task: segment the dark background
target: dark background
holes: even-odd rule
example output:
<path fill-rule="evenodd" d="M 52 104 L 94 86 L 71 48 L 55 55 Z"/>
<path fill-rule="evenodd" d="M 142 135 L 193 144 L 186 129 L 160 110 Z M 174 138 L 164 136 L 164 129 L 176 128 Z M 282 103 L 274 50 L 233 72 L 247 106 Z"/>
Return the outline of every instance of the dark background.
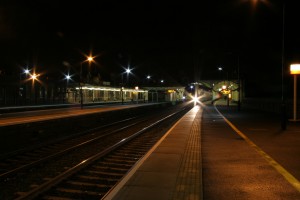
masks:
<path fill-rule="evenodd" d="M 299 49 L 300 41 L 299 36 L 300 32 L 297 24 L 300 18 L 298 14 L 296 1 L 292 2 L 257 0 L 200 1 L 196 2 L 180 1 L 86 1 L 79 2 L 59 1 L 15 1 L 0 2 L 0 65 L 1 75 L 11 75 L 19 73 L 25 66 L 34 67 L 41 72 L 53 78 L 58 78 L 69 70 L 77 73 L 86 55 L 93 55 L 95 60 L 92 66 L 92 71 L 100 74 L 102 80 L 109 81 L 116 85 L 120 82 L 121 74 L 128 66 L 133 69 L 132 80 L 136 83 L 141 83 L 149 73 L 156 82 L 163 78 L 170 85 L 187 85 L 192 82 L 211 79 L 236 79 L 239 71 L 244 83 L 247 95 L 260 97 L 271 96 L 277 97 L 281 95 L 282 82 L 289 96 L 292 78 L 289 74 L 289 65 L 294 62 L 300 61 Z M 284 40 L 284 66 L 282 69 L 282 44 Z M 285 4 L 284 30 L 283 26 L 283 3 Z M 218 71 L 217 67 L 223 67 L 223 72 Z M 285 37 L 283 41 L 283 29 Z"/>

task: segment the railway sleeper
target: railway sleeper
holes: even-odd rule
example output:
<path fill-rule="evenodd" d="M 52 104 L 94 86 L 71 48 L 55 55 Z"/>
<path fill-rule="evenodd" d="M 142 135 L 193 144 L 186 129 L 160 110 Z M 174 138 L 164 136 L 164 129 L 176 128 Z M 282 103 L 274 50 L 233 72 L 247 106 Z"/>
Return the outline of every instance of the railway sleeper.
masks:
<path fill-rule="evenodd" d="M 60 188 L 56 188 L 57 194 L 59 196 L 58 198 L 59 200 L 61 196 L 63 197 L 67 197 L 73 199 L 88 199 L 90 200 L 95 199 L 99 199 L 103 194 L 96 192 L 92 191 L 88 191 L 72 189 Z"/>
<path fill-rule="evenodd" d="M 129 168 L 126 168 L 122 167 L 124 168 L 117 167 L 103 166 L 94 166 L 93 168 L 95 169 L 105 171 L 103 170 L 107 171 L 111 171 L 122 172 L 126 173 L 127 172 Z"/>
<path fill-rule="evenodd" d="M 110 182 L 114 183 L 120 180 L 118 178 L 104 177 L 87 176 L 83 175 L 80 175 L 76 178 L 83 179 L 90 181 L 104 181 L 110 183 Z"/>
<path fill-rule="evenodd" d="M 73 198 L 66 198 L 54 196 L 47 195 L 49 196 L 44 196 L 43 199 L 48 200 L 73 200 Z"/>
<path fill-rule="evenodd" d="M 116 167 L 128 168 L 132 167 L 132 164 L 122 163 L 114 163 L 103 161 L 101 161 L 98 163 L 105 166 Z"/>
<path fill-rule="evenodd" d="M 75 181 L 68 181 L 65 183 L 72 185 L 72 189 L 74 186 L 74 188 L 78 188 L 80 189 L 85 188 L 89 190 L 93 191 L 97 190 L 102 189 L 106 191 L 110 188 L 113 187 L 114 184 L 110 185 L 106 184 L 93 183 L 89 182 Z"/>
<path fill-rule="evenodd" d="M 142 156 L 146 153 L 142 152 L 136 152 L 132 151 L 130 152 L 116 152 L 115 155 L 126 157 L 138 156 Z"/>
<path fill-rule="evenodd" d="M 129 164 L 130 163 L 134 164 L 139 158 L 138 158 L 135 160 L 127 160 L 115 158 L 105 158 L 105 161 L 116 163 L 125 163 Z"/>
<path fill-rule="evenodd" d="M 108 172 L 98 171 L 88 170 L 87 172 L 90 174 L 96 174 L 94 175 L 101 176 L 99 175 L 104 176 L 117 177 L 121 178 L 124 174 L 125 173 L 120 173 Z"/>
<path fill-rule="evenodd" d="M 127 156 L 127 157 L 120 155 L 111 155 L 106 158 L 107 159 L 117 160 L 117 162 L 128 160 L 128 161 L 133 160 L 133 161 L 136 160 L 140 159 L 140 157 L 136 155 Z"/>

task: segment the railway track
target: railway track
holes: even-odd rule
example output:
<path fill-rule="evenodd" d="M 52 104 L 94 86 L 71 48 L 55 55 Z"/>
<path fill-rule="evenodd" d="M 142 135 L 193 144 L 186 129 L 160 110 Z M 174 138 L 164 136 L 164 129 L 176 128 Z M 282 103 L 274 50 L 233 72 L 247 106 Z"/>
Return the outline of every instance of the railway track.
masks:
<path fill-rule="evenodd" d="M 40 199 L 51 199 L 53 196 L 83 199 L 84 194 L 86 199 L 100 198 L 124 176 L 127 172 L 152 146 L 164 133 L 164 129 L 172 124 L 171 121 L 175 122 L 178 118 L 188 110 L 181 108 L 180 111 L 168 111 L 163 119 L 158 119 L 161 113 L 144 118 L 135 119 L 131 118 L 126 120 L 114 123 L 111 127 L 119 127 L 116 129 L 108 129 L 100 134 L 96 134 L 101 128 L 90 130 L 89 137 L 84 134 L 78 139 L 79 143 L 73 142 L 66 146 L 56 143 L 52 149 L 48 147 L 43 147 L 49 155 L 24 165 L 14 164 L 21 167 L 15 168 L 0 175 L 1 183 L 0 187 L 7 192 L 0 198 L 7 199 L 31 199 L 35 198 Z M 17 154 L 15 158 L 11 162 L 23 160 L 30 160 L 30 156 L 36 154 L 40 154 L 39 151 L 29 151 L 26 155 Z M 20 187 L 13 188 L 11 187 L 19 181 Z M 42 197 L 38 195 L 44 191 L 49 191 Z M 70 186 L 65 186 L 61 184 L 67 184 Z M 57 146 L 65 146 L 62 148 Z M 56 152 L 51 154 L 50 152 Z M 88 189 L 89 187 L 94 189 Z"/>
<path fill-rule="evenodd" d="M 121 131 L 126 128 L 129 128 L 134 125 L 138 122 L 132 122 L 130 125 L 130 121 L 134 120 L 134 118 L 129 118 L 124 120 L 119 121 L 109 124 L 91 129 L 57 140 L 51 141 L 50 144 L 44 144 L 33 147 L 12 152 L 2 156 L 0 164 L 0 179 L 4 179 L 20 171 L 34 166 L 49 159 L 53 159 L 59 156 L 63 155 L 80 147 L 86 145 L 88 145 L 113 133 Z M 112 129 L 113 126 L 121 126 L 117 129 Z M 124 125 L 128 122 L 129 124 Z M 101 130 L 101 132 L 97 131 Z"/>

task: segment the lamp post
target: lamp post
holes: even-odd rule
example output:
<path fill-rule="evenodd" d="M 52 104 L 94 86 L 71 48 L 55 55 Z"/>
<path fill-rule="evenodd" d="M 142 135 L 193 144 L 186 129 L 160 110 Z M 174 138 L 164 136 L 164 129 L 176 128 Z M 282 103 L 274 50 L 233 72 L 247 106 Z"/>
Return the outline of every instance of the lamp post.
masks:
<path fill-rule="evenodd" d="M 240 72 L 240 58 L 238 54 L 237 63 L 238 61 L 237 65 L 238 69 L 237 68 L 238 72 L 237 72 L 238 74 L 238 111 L 242 110 L 241 109 L 241 87 Z"/>
<path fill-rule="evenodd" d="M 124 104 L 124 100 L 123 93 L 124 87 L 122 85 L 121 90 L 121 100 L 122 104 Z"/>
<path fill-rule="evenodd" d="M 229 79 L 228 70 L 226 70 L 226 73 L 227 85 L 225 79 L 224 82 L 225 85 L 222 86 L 222 91 L 221 89 L 222 94 L 227 95 L 225 96 L 226 98 L 226 103 L 228 108 L 229 106 L 229 95 L 231 91 L 230 92 L 229 87 L 230 83 L 229 85 Z M 219 71 L 223 71 L 225 70 L 221 67 L 219 67 L 218 69 Z"/>
<path fill-rule="evenodd" d="M 122 80 L 121 95 L 121 100 L 123 105 L 124 103 L 124 98 L 123 94 L 124 86 L 124 81 L 123 78 L 125 72 L 126 74 L 126 76 L 127 80 L 126 78 L 126 83 L 128 83 L 129 75 L 131 72 L 133 70 L 128 67 L 128 68 L 124 70 L 126 71 L 122 73 Z"/>
<path fill-rule="evenodd" d="M 82 74 L 82 66 L 84 62 L 88 61 L 89 63 L 89 64 L 93 61 L 94 61 L 92 56 L 88 56 L 86 60 L 82 62 L 81 61 L 80 76 L 79 86 L 80 88 L 80 101 L 81 109 L 83 109 L 83 96 L 82 83 L 83 85 L 82 81 L 83 83 Z"/>
<path fill-rule="evenodd" d="M 65 77 L 66 81 L 66 85 L 64 94 L 62 95 L 64 95 L 63 98 L 63 104 L 65 101 L 65 97 L 67 96 L 68 92 L 68 85 L 69 81 L 71 78 L 72 77 L 68 74 L 66 74 Z"/>
<path fill-rule="evenodd" d="M 83 99 L 82 84 L 82 63 L 81 61 L 80 73 L 79 88 L 80 92 L 79 90 L 80 96 L 80 106 L 82 110 L 83 108 Z"/>
<path fill-rule="evenodd" d="M 25 88 L 24 86 L 24 92 L 25 104 L 27 104 L 28 93 L 27 89 L 28 91 L 28 83 L 27 82 L 29 74 L 30 74 L 30 71 L 27 67 L 24 71 L 26 79 L 25 80 L 24 84 Z"/>
<path fill-rule="evenodd" d="M 281 29 L 282 34 L 281 41 L 281 128 L 282 130 L 286 130 L 287 123 L 286 114 L 286 104 L 284 94 L 284 74 L 285 56 L 284 58 L 285 50 L 285 3 L 283 0 L 282 5 L 282 22 L 281 26 L 282 30 Z M 253 0 L 251 1 L 255 4 L 259 1 L 257 0 Z M 265 1 L 261 0 L 260 1 L 264 3 L 264 2 Z"/>
<path fill-rule="evenodd" d="M 126 71 L 122 73 L 122 86 L 124 86 L 124 82 L 123 77 L 124 73 L 126 73 L 126 83 L 128 83 L 129 75 L 130 74 L 132 69 L 128 68 L 124 70 Z"/>
<path fill-rule="evenodd" d="M 36 94 L 35 81 L 39 79 L 38 78 L 39 74 L 34 73 L 30 75 L 30 79 L 32 80 L 32 87 L 34 98 L 35 105 L 37 102 L 37 98 Z"/>
<path fill-rule="evenodd" d="M 300 64 L 293 64 L 291 65 L 290 66 L 290 74 L 294 75 L 294 91 L 293 108 L 293 119 L 289 120 L 292 121 L 300 121 L 298 120 L 297 119 L 297 75 L 300 74 Z"/>
<path fill-rule="evenodd" d="M 138 105 L 138 99 L 139 91 L 138 93 L 139 87 L 137 86 L 135 86 L 136 94 L 136 102 Z"/>
<path fill-rule="evenodd" d="M 126 82 L 128 83 L 129 75 L 131 73 L 131 69 L 129 68 L 126 69 L 127 78 Z"/>
<path fill-rule="evenodd" d="M 282 10 L 282 39 L 281 44 L 282 42 L 281 51 L 282 49 L 281 56 L 281 92 L 282 93 L 281 96 L 282 103 L 281 114 L 282 115 L 281 126 L 282 130 L 286 130 L 287 123 L 286 114 L 286 104 L 284 96 L 284 65 L 285 57 L 284 59 L 285 47 L 285 11 L 285 4 L 283 1 Z"/>

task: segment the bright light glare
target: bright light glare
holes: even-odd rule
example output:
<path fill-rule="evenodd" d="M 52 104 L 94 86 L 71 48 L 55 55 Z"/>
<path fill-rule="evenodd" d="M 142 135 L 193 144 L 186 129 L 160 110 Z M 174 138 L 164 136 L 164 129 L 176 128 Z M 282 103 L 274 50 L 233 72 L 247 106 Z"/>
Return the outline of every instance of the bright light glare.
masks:
<path fill-rule="evenodd" d="M 194 102 L 198 102 L 199 101 L 197 97 L 193 96 L 192 99 Z"/>
<path fill-rule="evenodd" d="M 31 81 L 34 83 L 36 81 L 38 81 L 40 84 L 41 82 L 38 77 L 42 75 L 43 74 L 36 74 L 34 71 L 33 73 L 29 72 L 32 71 L 28 69 L 24 69 L 24 73 L 26 74 L 26 80 L 24 80 L 24 82 Z"/>
<path fill-rule="evenodd" d="M 67 74 L 66 76 L 65 74 L 65 79 L 70 80 L 71 79 L 71 75 Z"/>
<path fill-rule="evenodd" d="M 93 61 L 93 57 L 90 56 L 86 59 L 90 62 Z"/>
<path fill-rule="evenodd" d="M 36 80 L 37 79 L 37 75 L 36 74 L 32 74 L 31 77 L 32 80 Z"/>
<path fill-rule="evenodd" d="M 195 106 L 197 103 L 200 104 L 201 106 L 205 106 L 205 104 L 204 104 L 199 100 L 205 96 L 206 95 L 202 95 L 197 97 L 191 95 L 191 94 L 187 95 L 189 96 L 189 98 L 193 99 L 189 102 L 193 102 Z"/>
<path fill-rule="evenodd" d="M 293 64 L 291 65 L 290 66 L 290 74 L 300 74 L 300 64 Z"/>
<path fill-rule="evenodd" d="M 126 68 L 126 73 L 130 73 L 131 71 L 132 70 L 128 68 L 127 70 Z"/>

